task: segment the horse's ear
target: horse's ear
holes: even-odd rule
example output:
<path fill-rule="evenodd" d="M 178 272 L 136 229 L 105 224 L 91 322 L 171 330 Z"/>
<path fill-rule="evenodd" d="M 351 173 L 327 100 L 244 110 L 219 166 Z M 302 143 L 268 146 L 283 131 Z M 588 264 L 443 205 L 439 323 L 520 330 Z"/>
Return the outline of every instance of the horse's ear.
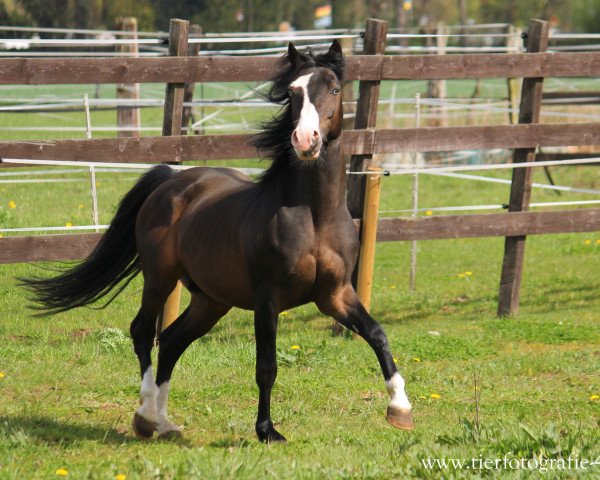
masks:
<path fill-rule="evenodd" d="M 331 46 L 330 47 L 328 53 L 337 54 L 341 56 L 342 56 L 342 47 L 340 43 L 337 39 L 334 39 Z"/>
<path fill-rule="evenodd" d="M 288 45 L 288 57 L 291 64 L 293 68 L 297 68 L 299 64 L 303 63 L 302 62 L 302 54 L 299 53 L 291 41 Z"/>

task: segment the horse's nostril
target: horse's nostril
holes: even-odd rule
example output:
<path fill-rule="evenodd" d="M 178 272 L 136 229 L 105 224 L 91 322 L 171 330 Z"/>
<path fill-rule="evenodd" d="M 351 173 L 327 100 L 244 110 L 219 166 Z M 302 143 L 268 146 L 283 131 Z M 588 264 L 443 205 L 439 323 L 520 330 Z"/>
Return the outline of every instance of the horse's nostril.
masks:
<path fill-rule="evenodd" d="M 296 145 L 300 142 L 299 141 L 298 135 L 296 130 L 294 130 L 292 134 L 292 144 Z"/>
<path fill-rule="evenodd" d="M 315 131 L 313 131 L 313 139 L 318 139 L 320 135 L 319 136 L 319 132 Z"/>

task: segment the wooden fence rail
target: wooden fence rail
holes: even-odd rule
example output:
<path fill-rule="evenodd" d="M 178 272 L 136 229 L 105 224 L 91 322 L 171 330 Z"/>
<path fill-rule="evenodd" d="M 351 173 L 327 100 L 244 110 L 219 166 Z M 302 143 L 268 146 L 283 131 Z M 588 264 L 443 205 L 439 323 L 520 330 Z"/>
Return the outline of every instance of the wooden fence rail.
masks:
<path fill-rule="evenodd" d="M 201 57 L 113 58 L 0 58 L 0 84 L 29 85 L 42 84 L 190 83 L 195 82 L 235 82 L 265 81 L 275 73 L 277 59 L 269 57 Z M 473 79 L 519 77 L 526 78 L 549 77 L 585 77 L 600 76 L 600 56 L 594 52 L 572 53 L 550 53 L 436 55 L 422 56 L 349 56 L 346 60 L 346 79 L 351 80 L 382 81 L 387 80 Z"/>
<path fill-rule="evenodd" d="M 382 218 L 378 220 L 377 242 L 471 238 L 478 237 L 497 237 L 559 233 L 600 231 L 600 208 L 557 211 L 500 213 L 494 214 L 453 215 L 416 218 L 405 217 L 399 218 Z M 100 238 L 102 234 L 75 234 L 8 237 L 0 239 L 0 264 L 18 263 L 40 261 L 64 261 L 81 259 L 89 254 Z M 355 223 L 358 230 L 359 221 Z"/>
<path fill-rule="evenodd" d="M 420 128 L 351 130 L 343 132 L 342 147 L 344 155 L 363 155 L 389 153 L 448 151 L 471 149 L 554 147 L 576 145 L 600 145 L 600 126 L 596 123 L 579 123 L 575 124 L 527 124 L 459 127 L 424 127 Z M 126 138 L 26 141 L 10 141 L 0 142 L 0 157 L 9 158 L 130 163 L 179 162 L 197 160 L 221 160 L 259 157 L 257 150 L 248 143 L 252 135 L 229 135 L 175 136 Z"/>

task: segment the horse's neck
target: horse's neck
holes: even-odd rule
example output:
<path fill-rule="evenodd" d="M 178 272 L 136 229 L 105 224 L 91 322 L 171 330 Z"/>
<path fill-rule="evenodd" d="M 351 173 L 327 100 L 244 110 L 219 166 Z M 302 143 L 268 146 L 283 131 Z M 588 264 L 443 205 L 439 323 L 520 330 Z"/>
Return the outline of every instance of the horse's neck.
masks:
<path fill-rule="evenodd" d="M 340 142 L 337 138 L 327 146 L 323 164 L 297 169 L 285 179 L 287 191 L 284 195 L 294 203 L 308 205 L 315 218 L 326 218 L 339 210 L 340 204 L 345 203 L 346 181 L 345 163 L 340 151 Z"/>

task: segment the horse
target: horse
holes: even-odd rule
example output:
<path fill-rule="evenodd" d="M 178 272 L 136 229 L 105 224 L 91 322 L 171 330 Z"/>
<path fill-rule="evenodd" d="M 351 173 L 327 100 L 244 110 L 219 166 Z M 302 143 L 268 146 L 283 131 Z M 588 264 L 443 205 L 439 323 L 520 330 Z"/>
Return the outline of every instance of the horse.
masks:
<path fill-rule="evenodd" d="M 350 281 L 358 256 L 358 235 L 346 204 L 346 165 L 340 150 L 343 114 L 341 89 L 344 67 L 341 45 L 335 40 L 326 52 L 298 51 L 292 43 L 280 61 L 266 98 L 281 106 L 279 112 L 252 138 L 258 152 L 272 159 L 270 166 L 255 180 L 229 168 L 197 167 L 177 172 L 165 164 L 147 171 L 123 198 L 110 225 L 89 257 L 54 277 L 20 279 L 43 316 L 93 304 L 113 291 L 105 306 L 112 301 L 140 271 L 144 280 L 140 310 L 131 323 L 130 331 L 141 372 L 140 405 L 133 417 L 133 431 L 140 438 L 179 436 L 182 431 L 168 419 L 167 406 L 172 371 L 180 356 L 192 342 L 206 334 L 232 307 L 253 310 L 256 345 L 256 381 L 259 391 L 256 433 L 260 442 L 285 442 L 286 438 L 275 429 L 270 414 L 271 391 L 277 376 L 276 343 L 278 317 L 281 312 L 313 301 L 320 311 L 364 338 L 373 350 L 379 362 L 390 398 L 386 419 L 395 427 L 410 430 L 414 427 L 411 405 L 405 392 L 405 382 L 396 369 L 383 328 L 365 311 Z M 157 330 L 157 317 L 179 280 L 191 293 L 191 302 L 177 320 L 160 333 L 157 373 L 154 379 L 151 352 Z"/>

